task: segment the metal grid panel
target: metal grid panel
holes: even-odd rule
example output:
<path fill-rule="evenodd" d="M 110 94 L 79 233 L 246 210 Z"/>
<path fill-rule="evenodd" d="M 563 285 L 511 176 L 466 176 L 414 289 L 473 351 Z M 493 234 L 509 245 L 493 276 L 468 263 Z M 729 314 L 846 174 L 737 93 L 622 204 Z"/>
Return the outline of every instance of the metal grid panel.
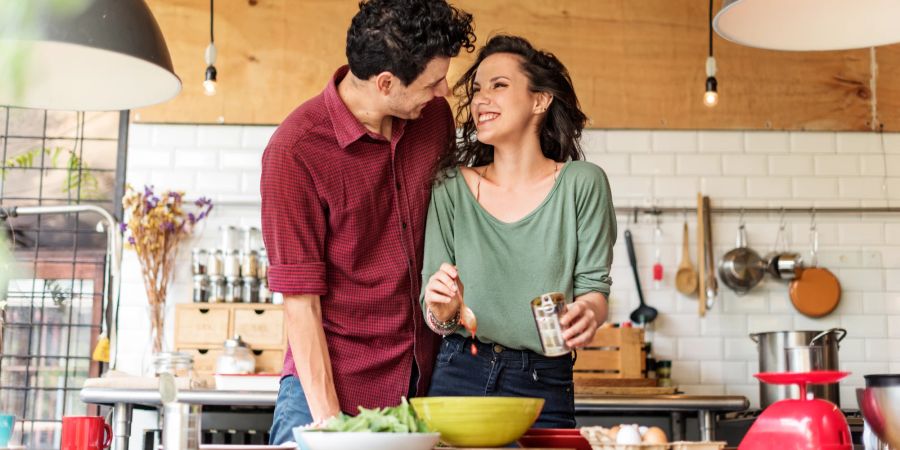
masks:
<path fill-rule="evenodd" d="M 85 378 L 99 375 L 101 367 L 90 359 L 108 305 L 104 304 L 106 235 L 96 229 L 96 216 L 75 214 L 10 217 L 2 226 L 13 246 L 17 268 L 9 283 L 6 307 L 0 335 L 0 411 L 11 412 L 18 417 L 13 441 L 31 449 L 59 448 L 61 420 L 64 415 L 82 415 L 96 413 L 78 399 L 78 392 Z M 120 135 L 121 119 L 127 121 L 127 115 L 118 113 L 89 113 L 0 108 L 0 207 L 65 205 L 92 203 L 114 212 L 114 200 L 123 178 L 117 155 L 124 146 L 125 135 Z"/>

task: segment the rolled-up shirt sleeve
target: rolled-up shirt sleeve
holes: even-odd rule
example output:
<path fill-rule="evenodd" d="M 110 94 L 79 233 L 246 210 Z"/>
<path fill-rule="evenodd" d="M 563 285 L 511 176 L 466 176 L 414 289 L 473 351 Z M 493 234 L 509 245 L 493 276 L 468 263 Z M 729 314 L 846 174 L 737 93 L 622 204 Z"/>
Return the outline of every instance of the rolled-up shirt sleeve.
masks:
<path fill-rule="evenodd" d="M 323 295 L 327 294 L 325 254 L 326 222 L 325 206 L 319 194 L 313 177 L 294 145 L 280 142 L 276 135 L 269 144 L 263 154 L 260 187 L 261 199 L 262 233 L 270 264 L 268 275 L 269 290 L 286 295 Z"/>
<path fill-rule="evenodd" d="M 595 165 L 590 177 L 586 177 L 578 184 L 577 213 L 578 226 L 577 224 L 578 247 L 574 277 L 574 293 L 575 297 L 591 292 L 599 292 L 609 297 L 611 283 L 610 270 L 617 233 L 617 226 L 614 206 L 612 202 L 612 196 L 608 180 L 604 171 Z"/>

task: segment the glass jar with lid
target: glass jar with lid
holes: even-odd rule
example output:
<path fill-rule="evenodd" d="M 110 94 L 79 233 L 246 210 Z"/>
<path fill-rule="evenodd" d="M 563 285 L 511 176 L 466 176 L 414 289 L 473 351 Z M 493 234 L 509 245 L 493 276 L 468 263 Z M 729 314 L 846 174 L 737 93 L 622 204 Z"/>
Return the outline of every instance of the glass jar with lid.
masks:
<path fill-rule="evenodd" d="M 258 251 L 259 257 L 257 275 L 259 279 L 266 279 L 269 267 L 269 260 L 265 248 L 263 248 Z"/>
<path fill-rule="evenodd" d="M 244 303 L 259 303 L 259 287 L 258 280 L 253 277 L 243 277 L 243 283 L 241 293 L 241 301 Z"/>
<path fill-rule="evenodd" d="M 239 252 L 239 258 L 241 267 L 240 272 L 242 277 L 257 277 L 258 273 L 259 258 L 258 253 L 254 250 L 243 250 Z"/>
<path fill-rule="evenodd" d="M 240 251 L 236 250 L 228 250 L 224 252 L 223 268 L 224 276 L 229 277 L 241 277 Z"/>
<path fill-rule="evenodd" d="M 183 352 L 161 352 L 154 357 L 153 361 L 155 373 L 157 376 L 164 373 L 169 374 L 175 377 L 180 377 L 191 378 L 193 374 L 193 355 Z"/>
<path fill-rule="evenodd" d="M 218 249 L 216 250 L 212 250 L 208 252 L 207 273 L 211 276 L 224 276 L 224 252 Z"/>
<path fill-rule="evenodd" d="M 226 287 L 226 279 L 222 276 L 210 276 L 209 283 L 209 288 L 208 303 L 220 303 L 225 301 Z"/>
<path fill-rule="evenodd" d="M 211 277 L 202 273 L 201 275 L 194 275 L 193 280 L 194 278 L 192 293 L 193 291 L 193 302 L 198 303 L 206 302 L 209 300 L 210 288 L 210 281 Z"/>
<path fill-rule="evenodd" d="M 240 335 L 235 335 L 234 338 L 225 341 L 222 354 L 217 358 L 216 369 L 216 374 L 253 374 L 255 371 L 255 359 L 252 352 L 245 342 L 241 339 Z"/>
<path fill-rule="evenodd" d="M 225 280 L 224 295 L 223 302 L 228 303 L 240 302 L 242 298 L 242 289 L 241 279 L 236 277 L 226 277 Z"/>
<path fill-rule="evenodd" d="M 192 271 L 193 275 L 208 275 L 208 267 L 209 254 L 207 250 L 202 248 L 193 248 L 192 251 Z"/>

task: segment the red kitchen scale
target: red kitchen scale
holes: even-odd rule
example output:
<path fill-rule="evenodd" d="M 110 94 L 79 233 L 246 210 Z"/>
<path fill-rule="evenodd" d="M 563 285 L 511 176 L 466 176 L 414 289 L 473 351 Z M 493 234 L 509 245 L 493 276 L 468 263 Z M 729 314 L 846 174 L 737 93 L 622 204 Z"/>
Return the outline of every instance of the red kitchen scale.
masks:
<path fill-rule="evenodd" d="M 759 373 L 755 375 L 760 381 L 771 384 L 786 385 L 795 384 L 799 386 L 800 398 L 781 400 L 767 407 L 756 420 L 739 445 L 738 450 L 768 450 L 772 449 L 795 450 L 853 450 L 849 427 L 844 415 L 836 405 L 824 399 L 807 399 L 807 384 L 830 384 L 835 383 L 847 376 L 850 372 L 830 371 L 811 371 L 809 372 Z"/>

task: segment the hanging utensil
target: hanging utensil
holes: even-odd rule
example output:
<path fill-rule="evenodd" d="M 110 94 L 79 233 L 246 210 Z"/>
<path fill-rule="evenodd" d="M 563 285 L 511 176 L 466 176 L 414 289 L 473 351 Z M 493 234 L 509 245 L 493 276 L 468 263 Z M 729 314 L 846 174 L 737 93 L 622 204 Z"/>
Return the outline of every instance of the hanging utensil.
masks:
<path fill-rule="evenodd" d="M 656 214 L 656 226 L 654 232 L 654 264 L 652 268 L 652 273 L 654 290 L 659 290 L 662 286 L 664 271 L 661 261 L 661 252 L 662 230 L 660 224 L 661 218 L 661 214 Z"/>
<path fill-rule="evenodd" d="M 708 310 L 712 308 L 717 298 L 718 288 L 718 283 L 715 274 L 715 262 L 713 254 L 711 218 L 711 211 L 710 200 L 708 196 L 703 196 L 704 222 L 704 226 L 705 252 L 706 256 L 705 261 L 707 265 L 706 275 L 707 279 L 706 285 L 705 308 Z"/>
<path fill-rule="evenodd" d="M 815 212 L 813 210 L 810 229 L 811 237 L 810 265 L 800 271 L 799 277 L 791 282 L 789 292 L 792 303 L 797 310 L 807 316 L 815 318 L 822 317 L 834 311 L 840 300 L 842 291 L 840 283 L 836 276 L 826 268 L 817 267 L 818 239 L 818 233 L 815 221 Z"/>
<path fill-rule="evenodd" d="M 705 230 L 706 225 L 705 220 L 704 197 L 701 193 L 697 193 L 697 231 L 698 277 L 698 313 L 700 317 L 704 317 L 706 313 L 707 287 L 708 281 L 707 274 L 708 266 L 706 262 L 707 258 L 707 242 Z"/>
<path fill-rule="evenodd" d="M 747 247 L 745 224 L 741 213 L 736 242 L 736 247 L 725 254 L 720 262 L 718 270 L 719 276 L 726 285 L 739 295 L 743 295 L 758 284 L 763 279 L 766 268 L 766 263 L 755 251 Z"/>
<path fill-rule="evenodd" d="M 773 251 L 766 256 L 767 266 L 766 271 L 775 279 L 786 281 L 790 281 L 796 278 L 802 268 L 802 257 L 799 253 L 788 252 L 785 213 L 782 207 L 779 230 L 776 235 L 776 242 Z"/>
<path fill-rule="evenodd" d="M 657 310 L 649 306 L 645 303 L 640 281 L 632 237 L 630 230 L 626 230 L 624 234 L 626 242 L 626 246 L 635 281 L 640 304 L 638 308 L 631 313 L 630 317 L 631 321 L 639 325 L 645 325 L 654 321 L 658 314 Z"/>
<path fill-rule="evenodd" d="M 691 261 L 689 249 L 689 243 L 688 224 L 686 218 L 683 227 L 683 232 L 682 255 L 680 264 L 675 277 L 676 289 L 682 294 L 687 296 L 692 295 L 697 291 L 698 285 L 698 280 L 697 273 L 694 269 Z"/>

